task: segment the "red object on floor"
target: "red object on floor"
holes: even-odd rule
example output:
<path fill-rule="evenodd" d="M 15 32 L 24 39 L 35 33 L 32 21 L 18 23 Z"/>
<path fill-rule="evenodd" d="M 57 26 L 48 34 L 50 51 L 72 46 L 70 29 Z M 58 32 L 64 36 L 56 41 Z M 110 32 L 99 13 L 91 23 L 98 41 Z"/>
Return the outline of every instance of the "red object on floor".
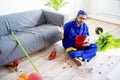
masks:
<path fill-rule="evenodd" d="M 18 66 L 19 62 L 19 60 L 15 60 L 13 63 L 13 66 L 16 67 Z"/>
<path fill-rule="evenodd" d="M 10 63 L 4 66 L 7 68 L 8 68 L 9 71 L 12 72 L 16 71 L 17 73 L 18 69 L 17 68 L 19 64 L 19 60 L 15 60 L 15 61 Z"/>
<path fill-rule="evenodd" d="M 28 80 L 43 80 L 42 75 L 37 72 L 33 72 L 31 73 L 30 73 L 29 77 L 28 75 Z"/>
<path fill-rule="evenodd" d="M 13 63 L 14 71 L 18 71 L 18 68 L 17 67 L 19 63 L 19 60 L 15 60 Z"/>
<path fill-rule="evenodd" d="M 55 49 L 54 48 L 48 58 L 50 59 L 54 59 L 55 58 L 57 53 Z"/>

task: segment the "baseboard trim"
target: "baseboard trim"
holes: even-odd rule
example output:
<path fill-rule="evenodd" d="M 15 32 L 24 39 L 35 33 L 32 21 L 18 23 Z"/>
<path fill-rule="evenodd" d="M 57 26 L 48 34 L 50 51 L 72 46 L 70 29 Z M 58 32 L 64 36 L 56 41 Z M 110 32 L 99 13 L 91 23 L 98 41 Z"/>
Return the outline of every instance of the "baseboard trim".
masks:
<path fill-rule="evenodd" d="M 97 20 L 102 21 L 109 23 L 120 25 L 120 17 L 107 17 L 100 15 L 102 16 L 98 15 L 100 16 L 90 15 L 89 14 L 88 18 Z"/>

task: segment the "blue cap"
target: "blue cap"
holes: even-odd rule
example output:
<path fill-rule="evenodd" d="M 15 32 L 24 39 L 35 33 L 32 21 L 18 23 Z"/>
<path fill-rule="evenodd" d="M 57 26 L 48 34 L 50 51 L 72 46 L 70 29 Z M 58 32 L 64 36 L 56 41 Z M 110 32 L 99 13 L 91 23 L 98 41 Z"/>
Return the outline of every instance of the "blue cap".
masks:
<path fill-rule="evenodd" d="M 79 14 L 86 15 L 88 14 L 83 10 L 79 10 L 77 16 L 81 15 Z"/>

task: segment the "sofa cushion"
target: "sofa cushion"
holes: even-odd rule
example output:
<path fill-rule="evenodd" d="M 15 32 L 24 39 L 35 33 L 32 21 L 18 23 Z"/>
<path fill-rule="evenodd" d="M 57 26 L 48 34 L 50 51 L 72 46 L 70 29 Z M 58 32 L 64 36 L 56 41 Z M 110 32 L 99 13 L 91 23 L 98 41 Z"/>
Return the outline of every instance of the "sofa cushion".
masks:
<path fill-rule="evenodd" d="M 42 25 L 43 24 L 47 24 L 47 21 L 45 16 L 42 10 L 42 14 L 41 14 L 37 24 L 36 26 Z"/>
<path fill-rule="evenodd" d="M 4 20 L 6 20 L 3 15 L 3 17 L 0 16 L 0 37 L 4 35 L 6 35 L 10 33 L 8 31 L 9 27 L 7 27 L 8 23 Z"/>
<path fill-rule="evenodd" d="M 35 27 L 26 29 L 26 31 L 20 32 L 14 32 L 16 36 L 21 43 L 25 49 L 29 54 L 39 50 L 43 48 L 47 47 L 57 41 L 60 40 L 59 35 L 59 33 L 56 26 L 55 25 L 45 24 L 43 25 L 42 25 Z M 0 58 L 3 58 L 2 62 L 0 59 L 0 66 L 1 64 L 3 65 L 12 61 L 10 60 L 14 60 L 13 61 L 24 56 L 25 56 L 20 48 L 17 44 L 15 40 L 14 39 L 11 34 L 7 36 L 2 36 L 0 39 L 0 44 L 3 44 L 1 45 L 0 46 L 0 52 L 1 50 Z M 5 63 L 2 63 L 3 62 Z"/>
<path fill-rule="evenodd" d="M 17 13 L 10 14 L 6 15 L 0 16 L 0 36 L 6 35 L 10 33 L 11 29 L 13 31 L 23 28 L 28 28 L 35 27 L 37 25 L 45 24 L 46 22 L 46 21 L 43 14 L 42 15 L 42 10 L 31 10 L 33 11 L 28 11 Z"/>
<path fill-rule="evenodd" d="M 64 16 L 61 14 L 53 12 L 43 10 L 45 16 L 47 21 L 47 24 L 59 25 L 59 26 L 64 24 Z"/>

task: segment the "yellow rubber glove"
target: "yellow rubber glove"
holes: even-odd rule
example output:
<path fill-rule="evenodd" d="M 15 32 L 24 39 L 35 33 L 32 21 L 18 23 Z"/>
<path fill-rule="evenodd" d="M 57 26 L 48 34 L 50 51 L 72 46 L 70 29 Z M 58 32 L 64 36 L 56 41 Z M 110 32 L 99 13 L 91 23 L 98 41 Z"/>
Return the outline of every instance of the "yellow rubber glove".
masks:
<path fill-rule="evenodd" d="M 67 53 L 73 50 L 76 51 L 78 49 L 71 47 L 70 47 L 65 50 Z"/>

